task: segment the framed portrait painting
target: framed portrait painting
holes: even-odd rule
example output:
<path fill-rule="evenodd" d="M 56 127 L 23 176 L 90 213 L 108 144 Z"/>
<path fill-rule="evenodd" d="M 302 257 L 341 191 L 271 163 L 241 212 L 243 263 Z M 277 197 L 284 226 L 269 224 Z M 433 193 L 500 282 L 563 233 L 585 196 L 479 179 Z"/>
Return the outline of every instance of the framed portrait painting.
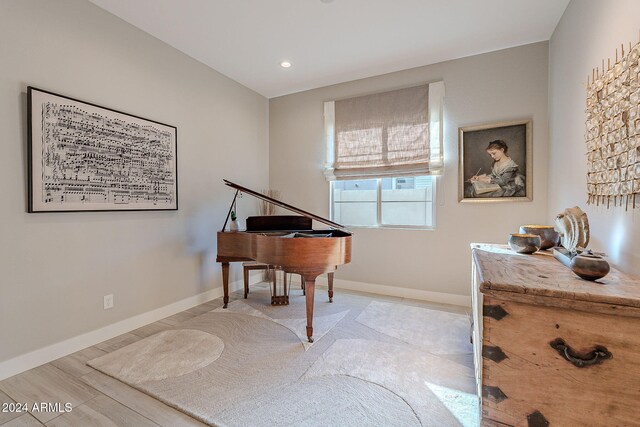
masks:
<path fill-rule="evenodd" d="M 85 102 L 32 87 L 27 87 L 28 113 L 28 212 L 124 211 L 143 210 L 178 210 L 177 164 L 177 131 L 176 127 Z"/>
<path fill-rule="evenodd" d="M 459 128 L 459 201 L 476 203 L 490 202 L 532 201 L 532 124 L 531 120 L 514 121 Z"/>

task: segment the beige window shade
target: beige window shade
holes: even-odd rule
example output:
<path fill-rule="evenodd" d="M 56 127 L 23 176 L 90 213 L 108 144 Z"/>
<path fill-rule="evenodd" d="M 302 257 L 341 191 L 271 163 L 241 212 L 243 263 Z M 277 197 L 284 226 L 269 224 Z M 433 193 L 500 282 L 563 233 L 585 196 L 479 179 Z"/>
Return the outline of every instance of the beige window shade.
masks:
<path fill-rule="evenodd" d="M 442 165 L 441 122 L 439 112 L 434 118 L 430 107 L 430 85 L 419 86 L 336 101 L 325 105 L 325 117 L 327 125 L 328 141 L 327 160 L 325 174 L 329 180 L 352 179 L 362 179 L 385 176 L 427 175 L 440 173 Z M 434 144 L 431 134 L 434 130 L 438 141 Z M 431 126 L 434 119 L 438 127 Z"/>

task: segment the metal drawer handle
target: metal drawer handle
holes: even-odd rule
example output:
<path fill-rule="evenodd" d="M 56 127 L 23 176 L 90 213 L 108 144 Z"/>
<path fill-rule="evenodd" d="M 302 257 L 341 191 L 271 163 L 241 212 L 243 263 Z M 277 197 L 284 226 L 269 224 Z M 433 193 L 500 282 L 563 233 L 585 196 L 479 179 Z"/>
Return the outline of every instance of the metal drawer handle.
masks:
<path fill-rule="evenodd" d="M 603 346 L 597 345 L 593 347 L 593 349 L 585 354 L 581 354 L 572 349 L 569 345 L 567 345 L 563 339 L 558 338 L 550 342 L 550 346 L 556 350 L 562 357 L 577 367 L 580 368 L 602 363 L 605 359 L 610 359 L 613 355 Z"/>

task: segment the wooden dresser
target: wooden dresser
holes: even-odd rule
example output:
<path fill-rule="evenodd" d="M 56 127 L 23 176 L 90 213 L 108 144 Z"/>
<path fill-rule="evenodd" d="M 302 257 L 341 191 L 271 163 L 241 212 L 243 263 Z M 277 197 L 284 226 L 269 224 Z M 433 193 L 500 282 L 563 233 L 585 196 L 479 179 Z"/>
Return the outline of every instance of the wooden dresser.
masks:
<path fill-rule="evenodd" d="M 531 255 L 516 254 L 504 245 L 472 244 L 473 274 L 472 286 L 474 359 L 481 406 L 482 426 L 640 426 L 640 279 L 612 269 L 608 276 L 596 282 L 585 281 L 576 276 L 549 253 L 541 252 Z"/>

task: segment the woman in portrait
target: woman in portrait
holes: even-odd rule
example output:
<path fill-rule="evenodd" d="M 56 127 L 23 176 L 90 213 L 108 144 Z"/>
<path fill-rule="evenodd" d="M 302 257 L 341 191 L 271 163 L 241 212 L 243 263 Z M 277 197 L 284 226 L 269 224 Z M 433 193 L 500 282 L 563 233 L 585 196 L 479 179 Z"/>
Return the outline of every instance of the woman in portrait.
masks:
<path fill-rule="evenodd" d="M 470 178 L 471 186 L 469 187 L 470 197 L 525 197 L 525 177 L 520 173 L 518 165 L 507 155 L 508 151 L 508 147 L 505 141 L 501 140 L 495 140 L 490 142 L 486 149 L 487 154 L 492 158 L 493 162 L 490 174 L 475 175 Z"/>

